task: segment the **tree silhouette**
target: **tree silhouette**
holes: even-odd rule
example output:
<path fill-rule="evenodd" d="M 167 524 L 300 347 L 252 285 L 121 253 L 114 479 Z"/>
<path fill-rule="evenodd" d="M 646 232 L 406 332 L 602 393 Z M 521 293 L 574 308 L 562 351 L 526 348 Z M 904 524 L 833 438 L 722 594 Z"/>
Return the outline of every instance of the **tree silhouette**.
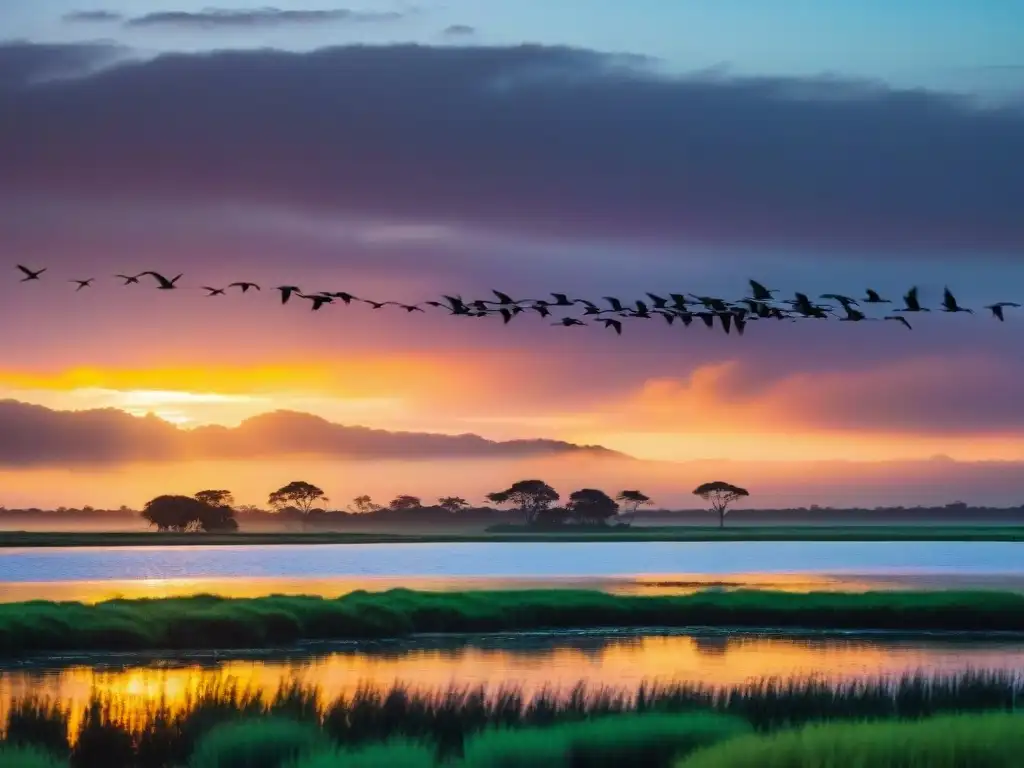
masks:
<path fill-rule="evenodd" d="M 724 528 L 724 520 L 729 505 L 740 498 L 749 496 L 749 492 L 745 489 L 722 481 L 713 481 L 699 486 L 692 492 L 711 504 L 712 511 L 718 513 L 720 522 L 719 527 Z"/>
<path fill-rule="evenodd" d="M 380 505 L 374 503 L 369 495 L 361 495 L 354 498 L 352 502 L 348 507 L 349 511 L 356 514 L 368 514 L 380 511 Z"/>
<path fill-rule="evenodd" d="M 469 507 L 469 502 L 464 498 L 456 496 L 448 496 L 438 498 L 437 506 L 452 514 L 454 514 L 465 508 Z"/>
<path fill-rule="evenodd" d="M 280 511 L 288 507 L 294 507 L 300 511 L 303 516 L 307 517 L 318 501 L 326 502 L 330 501 L 319 487 L 303 481 L 293 481 L 269 495 L 268 502 L 271 507 Z"/>
<path fill-rule="evenodd" d="M 398 495 L 389 503 L 389 508 L 394 511 L 408 511 L 422 508 L 421 498 L 410 495 Z"/>
<path fill-rule="evenodd" d="M 635 514 L 640 506 L 645 506 L 652 503 L 651 498 L 638 490 L 623 490 L 617 495 L 616 500 L 626 505 L 630 513 Z"/>
<path fill-rule="evenodd" d="M 605 524 L 609 518 L 615 516 L 619 510 L 619 505 L 604 492 L 596 489 L 581 489 L 570 494 L 567 508 L 571 515 L 582 523 L 597 524 Z"/>
<path fill-rule="evenodd" d="M 229 506 L 212 506 L 192 497 L 176 495 L 162 495 L 149 500 L 140 515 L 160 531 L 226 531 L 237 530 L 237 523 L 234 519 L 234 512 Z"/>
<path fill-rule="evenodd" d="M 228 490 L 203 490 L 195 494 L 195 499 L 204 503 L 212 507 L 218 507 L 222 506 L 233 507 L 235 503 L 232 493 Z"/>
<path fill-rule="evenodd" d="M 492 493 L 487 495 L 488 500 L 498 505 L 513 504 L 523 513 L 527 524 L 534 522 L 539 514 L 560 498 L 559 494 L 551 487 L 541 480 L 531 479 L 516 482 L 506 490 Z"/>

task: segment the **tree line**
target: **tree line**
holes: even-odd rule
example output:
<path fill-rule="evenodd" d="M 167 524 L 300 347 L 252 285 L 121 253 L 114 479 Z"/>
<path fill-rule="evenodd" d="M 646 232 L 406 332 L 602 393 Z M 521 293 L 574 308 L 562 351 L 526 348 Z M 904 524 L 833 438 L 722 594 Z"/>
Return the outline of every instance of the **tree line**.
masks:
<path fill-rule="evenodd" d="M 523 524 L 531 527 L 550 528 L 572 525 L 585 526 L 628 525 L 631 516 L 642 507 L 653 503 L 651 498 L 639 490 L 622 490 L 614 498 L 600 489 L 586 488 L 572 491 L 561 505 L 561 495 L 547 483 L 538 479 L 519 480 L 506 489 L 486 494 L 486 500 L 491 504 L 516 510 Z M 233 495 L 230 490 L 202 490 L 192 496 L 162 495 L 148 501 L 141 512 L 143 519 L 160 531 L 199 532 L 230 532 L 238 529 Z M 320 487 L 305 481 L 293 481 L 268 494 L 268 504 L 276 513 L 307 523 L 327 514 L 326 506 L 330 500 Z M 420 497 L 400 493 L 385 507 L 375 503 L 369 495 L 356 496 L 346 508 L 349 513 L 362 515 L 386 513 L 411 514 L 428 509 Z M 738 499 L 750 495 L 745 489 L 720 481 L 700 485 L 693 493 L 708 502 L 723 526 L 729 506 Z M 458 496 L 443 496 L 432 507 L 455 516 L 471 508 L 469 500 Z"/>

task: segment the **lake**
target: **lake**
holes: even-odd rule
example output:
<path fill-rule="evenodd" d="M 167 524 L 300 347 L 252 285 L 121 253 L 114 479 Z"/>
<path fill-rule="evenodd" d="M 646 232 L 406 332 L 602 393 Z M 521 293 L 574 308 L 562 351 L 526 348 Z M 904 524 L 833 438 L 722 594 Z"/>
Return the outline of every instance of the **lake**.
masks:
<path fill-rule="evenodd" d="M 601 588 L 619 592 L 683 592 L 710 585 L 798 589 L 932 588 L 945 586 L 1019 588 L 1024 581 L 1024 542 L 753 542 L 590 542 L 375 544 L 185 547 L 47 548 L 0 550 L 0 600 L 49 599 L 99 600 L 114 597 L 156 597 L 210 592 L 234 596 L 255 596 L 276 593 L 338 595 L 359 588 L 379 589 L 397 586 L 444 589 L 560 586 Z"/>
<path fill-rule="evenodd" d="M 273 653 L 198 653 L 158 655 L 86 655 L 22 661 L 0 667 L 0 723 L 13 700 L 30 695 L 48 697 L 69 707 L 76 724 L 91 693 L 112 697 L 130 716 L 164 700 L 173 710 L 207 686 L 229 682 L 263 689 L 269 697 L 283 683 L 294 681 L 318 687 L 327 701 L 353 692 L 362 684 L 386 687 L 399 680 L 417 689 L 483 685 L 494 691 L 503 686 L 521 686 L 528 695 L 545 687 L 565 691 L 580 681 L 631 690 L 644 681 L 692 681 L 719 686 L 736 685 L 763 678 L 822 678 L 835 681 L 870 679 L 916 673 L 943 674 L 982 669 L 1014 671 L 1024 666 L 1024 637 L 966 637 L 951 635 L 899 635 L 891 633 L 831 633 L 673 632 L 649 630 L 642 632 L 576 632 L 508 634 L 453 637 L 425 636 L 392 641 L 336 643 L 326 646 Z"/>

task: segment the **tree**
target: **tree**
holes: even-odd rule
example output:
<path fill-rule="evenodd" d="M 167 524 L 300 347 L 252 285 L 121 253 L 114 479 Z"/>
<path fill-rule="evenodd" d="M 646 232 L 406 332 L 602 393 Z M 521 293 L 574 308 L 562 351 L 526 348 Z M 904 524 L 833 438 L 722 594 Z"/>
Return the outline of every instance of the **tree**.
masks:
<path fill-rule="evenodd" d="M 570 494 L 567 508 L 572 516 L 582 523 L 599 524 L 605 524 L 608 518 L 615 516 L 619 510 L 619 505 L 604 492 L 596 489 L 581 489 Z"/>
<path fill-rule="evenodd" d="M 421 498 L 410 495 L 398 495 L 389 503 L 389 508 L 394 511 L 408 511 L 422 508 Z"/>
<path fill-rule="evenodd" d="M 303 481 L 293 481 L 269 495 L 268 502 L 270 506 L 279 511 L 283 510 L 288 507 L 293 507 L 299 510 L 303 516 L 307 517 L 318 501 L 326 502 L 330 501 L 319 487 Z"/>
<path fill-rule="evenodd" d="M 506 490 L 488 494 L 487 499 L 496 504 L 515 504 L 525 517 L 527 524 L 534 522 L 539 514 L 560 498 L 559 494 L 552 488 L 541 480 L 531 479 L 516 482 Z"/>
<path fill-rule="evenodd" d="M 195 494 L 195 499 L 212 507 L 221 507 L 219 506 L 233 507 L 235 502 L 233 495 L 229 490 L 203 490 Z"/>
<path fill-rule="evenodd" d="M 374 503 L 369 495 L 361 495 L 354 498 L 352 502 L 348 507 L 349 511 L 356 514 L 369 514 L 380 511 L 380 505 Z"/>
<path fill-rule="evenodd" d="M 635 514 L 640 506 L 645 506 L 652 503 L 651 498 L 638 490 L 623 490 L 617 495 L 616 500 L 625 504 L 628 508 L 630 513 Z"/>
<path fill-rule="evenodd" d="M 224 506 L 215 507 L 191 497 L 175 495 L 162 495 L 150 500 L 143 509 L 141 516 L 160 531 L 224 531 L 237 530 L 237 523 L 234 519 L 234 512 L 230 507 Z"/>
<path fill-rule="evenodd" d="M 719 515 L 720 528 L 724 528 L 724 519 L 730 504 L 743 497 L 749 496 L 749 492 L 745 489 L 722 481 L 713 481 L 699 486 L 692 492 L 711 504 L 711 509 Z"/>
<path fill-rule="evenodd" d="M 439 497 L 437 506 L 452 514 L 454 514 L 470 506 L 469 502 L 464 498 L 456 496 Z"/>

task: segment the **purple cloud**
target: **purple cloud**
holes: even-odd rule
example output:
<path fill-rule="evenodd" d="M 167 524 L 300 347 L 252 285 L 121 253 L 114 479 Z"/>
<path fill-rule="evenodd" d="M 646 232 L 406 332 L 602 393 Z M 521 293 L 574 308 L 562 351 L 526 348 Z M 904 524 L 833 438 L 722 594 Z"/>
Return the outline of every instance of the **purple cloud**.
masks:
<path fill-rule="evenodd" d="M 841 81 L 668 77 L 595 52 L 533 46 L 506 48 L 358 47 L 295 54 L 272 50 L 165 56 L 147 62 L 122 64 L 79 79 L 0 93 L 0 123 L 0 192 L 180 201 L 223 200 L 300 207 L 325 213 L 459 224 L 523 233 L 584 237 L 688 238 L 732 245 L 858 247 L 914 252 L 925 248 L 973 254 L 980 249 L 1015 249 L 1024 238 L 1018 200 L 1024 199 L 1024 114 L 1010 109 L 986 109 L 940 94 L 897 91 Z M 29 49 L 38 67 L 66 61 L 70 51 L 54 46 Z M 0 83 L 10 75 L 10 46 L 0 49 Z"/>

